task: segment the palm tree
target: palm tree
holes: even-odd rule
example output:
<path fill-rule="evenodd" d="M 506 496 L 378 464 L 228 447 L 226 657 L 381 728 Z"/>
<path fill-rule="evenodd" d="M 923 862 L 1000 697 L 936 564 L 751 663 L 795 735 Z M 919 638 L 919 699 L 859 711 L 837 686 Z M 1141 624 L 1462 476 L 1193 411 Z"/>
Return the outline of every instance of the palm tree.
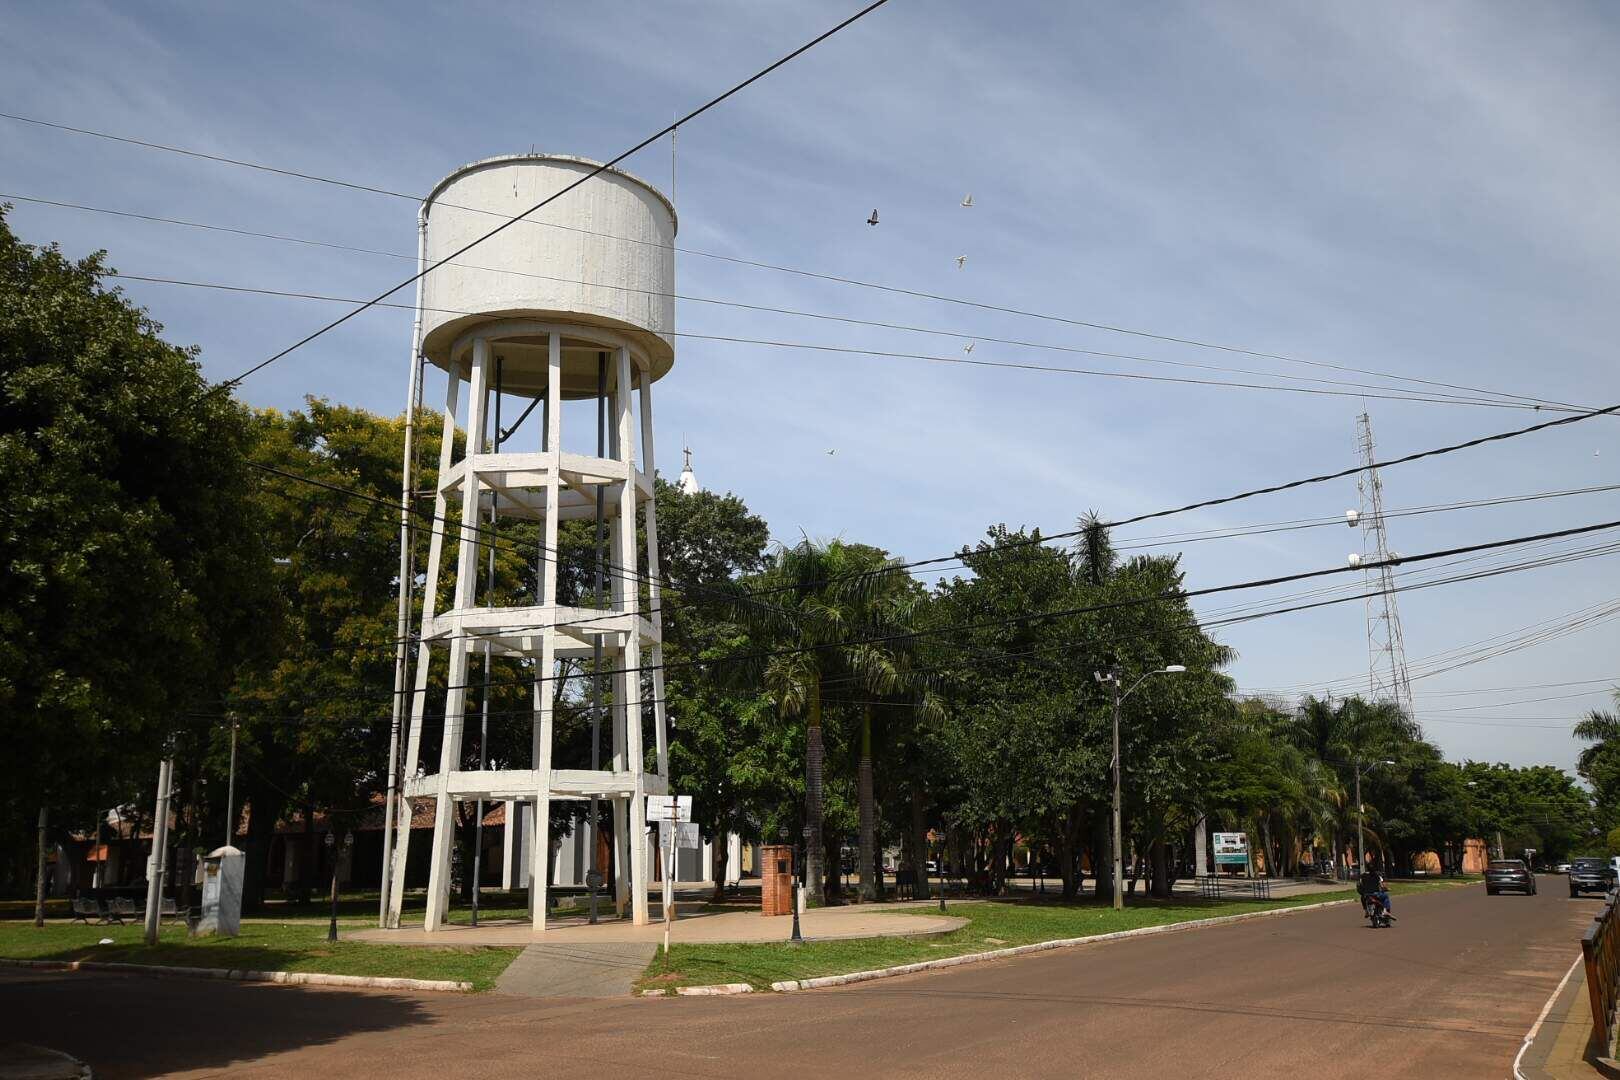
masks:
<path fill-rule="evenodd" d="M 825 754 L 822 725 L 826 685 L 835 674 L 850 674 L 849 682 L 868 693 L 883 693 L 893 688 L 893 666 L 879 643 L 847 645 L 849 639 L 866 637 L 877 600 L 891 590 L 899 572 L 892 561 L 878 549 L 835 540 L 819 544 L 805 537 L 799 544 L 777 550 L 768 569 L 754 581 L 771 597 L 769 602 L 747 600 L 745 588 L 736 605 L 739 621 L 779 647 L 760 672 L 738 674 L 759 677 L 784 717 L 803 718 L 806 726 L 805 881 L 810 896 L 823 900 L 826 879 L 824 842 L 822 833 Z M 864 745 L 865 772 L 870 773 L 869 736 Z M 863 805 L 863 825 L 870 820 L 870 808 Z M 869 801 L 869 785 L 862 804 Z"/>
<path fill-rule="evenodd" d="M 1588 712 L 1585 718 L 1577 722 L 1573 729 L 1575 737 L 1594 744 L 1583 749 L 1578 760 L 1578 768 L 1584 776 L 1608 743 L 1620 740 L 1620 717 L 1612 712 L 1594 709 Z M 1614 692 L 1615 705 L 1620 706 L 1620 689 Z"/>

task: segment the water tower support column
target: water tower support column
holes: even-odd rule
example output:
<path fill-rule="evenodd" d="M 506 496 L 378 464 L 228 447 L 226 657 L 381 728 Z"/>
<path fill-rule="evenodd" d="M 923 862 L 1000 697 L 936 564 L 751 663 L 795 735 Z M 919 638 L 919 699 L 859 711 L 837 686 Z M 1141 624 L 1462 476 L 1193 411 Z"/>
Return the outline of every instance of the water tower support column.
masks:
<path fill-rule="evenodd" d="M 555 677 L 555 637 L 548 633 L 543 635 L 535 682 L 534 764 L 537 774 L 537 788 L 533 812 L 533 841 L 531 846 L 530 903 L 533 930 L 541 933 L 546 929 L 550 841 L 549 816 L 554 707 L 559 687 Z M 547 455 L 543 533 L 537 603 L 544 605 L 557 605 L 557 552 L 560 493 L 559 479 L 561 403 L 561 336 L 554 332 L 548 336 L 548 362 L 542 452 Z"/>
<path fill-rule="evenodd" d="M 641 706 L 641 641 L 639 609 L 640 599 L 637 548 L 637 509 L 639 497 L 632 409 L 632 366 L 629 348 L 621 346 L 617 351 L 617 448 L 625 469 L 625 480 L 621 488 L 616 534 L 618 541 L 615 555 L 621 567 L 617 587 L 623 598 L 620 609 L 632 615 L 621 656 L 623 673 L 621 679 L 628 752 L 634 784 L 629 807 L 629 836 L 631 843 L 632 921 L 638 926 L 648 923 L 648 842 L 646 826 L 644 733 Z"/>
<path fill-rule="evenodd" d="M 466 697 L 469 644 L 466 630 L 458 626 L 450 632 L 448 681 L 437 791 L 429 884 L 424 929 L 430 933 L 442 927 L 449 902 L 451 849 L 454 838 L 454 804 L 449 791 L 451 775 L 459 769 Z M 460 612 L 472 607 L 480 553 L 478 522 L 481 490 L 476 464 L 487 435 L 485 402 L 490 353 L 488 339 L 481 337 L 474 339 L 468 407 L 466 448 L 461 465 L 461 518 L 454 609 Z"/>

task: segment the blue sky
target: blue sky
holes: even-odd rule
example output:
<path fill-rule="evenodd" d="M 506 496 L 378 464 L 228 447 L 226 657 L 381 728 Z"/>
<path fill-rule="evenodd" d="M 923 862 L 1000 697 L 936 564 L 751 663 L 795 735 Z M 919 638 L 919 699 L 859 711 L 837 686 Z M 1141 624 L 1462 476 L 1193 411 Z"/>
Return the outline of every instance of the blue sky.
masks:
<path fill-rule="evenodd" d="M 681 247 L 1297 358 L 1584 404 L 1620 402 L 1613 343 L 1620 328 L 1620 83 L 1613 75 L 1620 19 L 1609 5 L 1227 3 L 980 5 L 897 1 L 682 130 L 676 189 Z M 0 51 L 4 111 L 415 193 L 466 161 L 532 148 L 605 159 L 854 10 L 824 3 L 111 5 L 14 5 Z M 785 539 L 846 535 L 913 559 L 948 552 L 996 522 L 1064 530 L 1087 508 L 1117 518 L 1354 464 L 1356 414 L 1369 409 L 1384 457 L 1532 423 L 1547 413 L 1126 380 L 685 341 L 658 391 L 659 458 L 669 469 L 687 440 L 705 486 L 738 492 Z M 413 204 L 0 120 L 0 190 L 399 252 L 414 248 Z M 680 254 L 676 282 L 683 293 L 935 328 L 935 337 L 682 303 L 682 331 L 953 356 L 986 336 L 1355 383 L 1389 380 L 947 305 Z M 1424 728 L 1451 756 L 1570 765 L 1577 749 L 1562 724 L 1608 699 L 1620 623 L 1600 620 L 1566 635 L 1413 683 Z M 392 260 L 18 203 L 11 221 L 25 239 L 80 254 L 103 246 L 124 272 L 346 296 L 371 295 L 409 270 Z M 1406 594 L 1399 599 L 1414 674 L 1445 667 L 1449 651 L 1565 619 L 1620 595 L 1613 556 Z M 1390 509 L 1620 482 L 1620 420 L 1601 419 L 1385 473 Z M 294 408 L 309 393 L 392 413 L 404 403 L 409 315 L 374 310 L 270 367 L 243 387 L 250 403 Z M 227 378 L 281 348 L 342 310 L 308 303 L 132 283 L 173 341 L 199 344 L 208 375 Z M 1368 665 L 1363 608 L 1353 603 L 1222 630 L 1240 655 L 1231 673 L 1249 688 L 1360 687 Z M 1393 520 L 1392 546 L 1412 553 L 1618 518 L 1620 491 Z M 1185 545 L 1191 587 L 1341 565 L 1360 537 L 1339 526 Z M 1337 515 L 1358 502 L 1348 479 L 1120 531 L 1119 538 Z M 1255 382 L 1270 379 L 980 342 L 973 358 Z M 666 141 L 626 165 L 667 192 L 671 157 Z"/>

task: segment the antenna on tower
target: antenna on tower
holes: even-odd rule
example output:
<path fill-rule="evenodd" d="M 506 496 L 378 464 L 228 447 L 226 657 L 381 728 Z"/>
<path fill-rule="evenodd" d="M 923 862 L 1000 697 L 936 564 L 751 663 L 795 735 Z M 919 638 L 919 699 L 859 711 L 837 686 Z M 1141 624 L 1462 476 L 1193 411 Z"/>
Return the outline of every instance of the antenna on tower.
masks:
<path fill-rule="evenodd" d="M 1395 593 L 1393 556 L 1388 543 L 1383 506 L 1381 482 L 1376 464 L 1374 439 L 1369 414 L 1363 413 L 1358 418 L 1358 456 L 1362 470 L 1357 482 L 1361 505 L 1359 512 L 1346 513 L 1349 526 L 1360 525 L 1363 539 L 1363 564 L 1367 566 L 1366 618 L 1369 653 L 1369 683 L 1372 700 L 1393 701 L 1409 719 L 1414 715 L 1402 633 Z"/>

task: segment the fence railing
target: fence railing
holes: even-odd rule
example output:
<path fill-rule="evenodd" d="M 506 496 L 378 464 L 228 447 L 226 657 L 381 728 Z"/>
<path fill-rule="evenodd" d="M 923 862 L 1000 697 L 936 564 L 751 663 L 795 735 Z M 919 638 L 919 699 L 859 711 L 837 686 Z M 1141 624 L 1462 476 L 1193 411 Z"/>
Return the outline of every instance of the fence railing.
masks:
<path fill-rule="evenodd" d="M 1612 890 L 1606 898 L 1602 909 L 1582 938 L 1582 952 L 1595 1032 L 1599 1035 L 1605 1048 L 1613 1045 L 1617 987 L 1620 977 L 1620 917 L 1617 913 L 1617 894 Z"/>
<path fill-rule="evenodd" d="M 1257 900 L 1271 899 L 1271 880 L 1263 878 L 1259 879 L 1230 879 L 1212 875 L 1198 878 L 1199 895 L 1205 899 L 1221 899 L 1225 897 L 1240 896 Z"/>

